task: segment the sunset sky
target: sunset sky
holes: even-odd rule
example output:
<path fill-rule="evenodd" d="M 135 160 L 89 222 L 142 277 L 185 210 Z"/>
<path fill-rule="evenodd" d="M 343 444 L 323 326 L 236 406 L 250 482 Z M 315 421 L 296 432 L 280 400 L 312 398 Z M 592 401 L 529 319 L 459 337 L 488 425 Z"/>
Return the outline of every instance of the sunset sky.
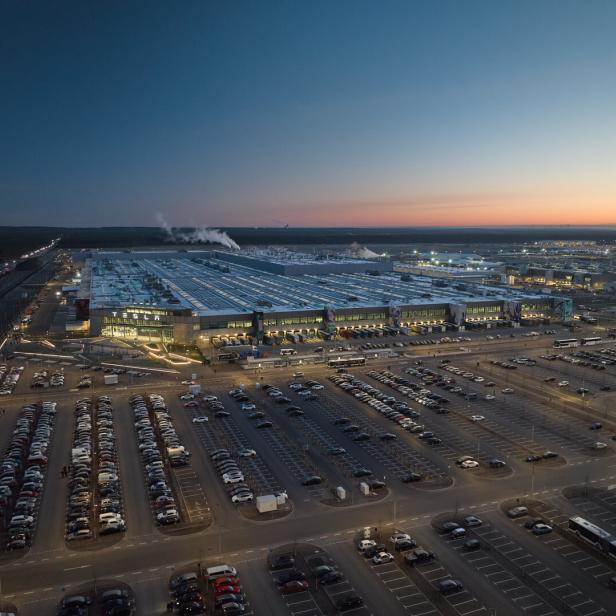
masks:
<path fill-rule="evenodd" d="M 582 224 L 616 223 L 616 2 L 607 0 L 457 1 L 294 1 L 62 2 L 6 0 L 0 8 L 0 225 L 156 225 L 159 213 L 172 225 L 283 226 Z"/>

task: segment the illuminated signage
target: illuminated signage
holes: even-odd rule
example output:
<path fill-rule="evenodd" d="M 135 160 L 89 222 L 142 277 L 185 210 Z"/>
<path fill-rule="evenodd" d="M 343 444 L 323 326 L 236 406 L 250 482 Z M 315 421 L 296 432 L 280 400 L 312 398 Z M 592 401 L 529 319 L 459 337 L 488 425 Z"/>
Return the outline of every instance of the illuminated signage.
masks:
<path fill-rule="evenodd" d="M 142 311 L 143 312 L 121 312 L 121 319 L 143 320 L 147 320 L 160 321 L 160 314 Z M 113 317 L 118 317 L 118 312 L 114 311 L 111 313 Z"/>

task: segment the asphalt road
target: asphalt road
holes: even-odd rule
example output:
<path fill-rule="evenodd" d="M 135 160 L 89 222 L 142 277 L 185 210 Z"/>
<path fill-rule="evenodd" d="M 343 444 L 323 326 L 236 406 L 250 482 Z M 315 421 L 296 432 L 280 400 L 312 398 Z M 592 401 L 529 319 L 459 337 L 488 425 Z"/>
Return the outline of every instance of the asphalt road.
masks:
<path fill-rule="evenodd" d="M 20 405 L 29 400 L 58 399 L 59 410 L 50 461 L 50 470 L 43 500 L 43 511 L 34 547 L 20 559 L 0 563 L 1 591 L 6 598 L 26 606 L 22 613 L 46 615 L 62 593 L 86 582 L 111 578 L 124 580 L 134 586 L 143 614 L 163 613 L 166 599 L 165 585 L 169 575 L 187 565 L 224 560 L 239 564 L 248 593 L 264 613 L 289 614 L 277 594 L 272 591 L 263 561 L 271 547 L 299 540 L 332 547 L 332 553 L 356 586 L 366 589 L 370 598 L 385 593 L 371 571 L 359 567 L 350 542 L 359 528 L 366 526 L 385 528 L 405 525 L 418 530 L 432 546 L 435 540 L 427 523 L 437 513 L 458 510 L 494 511 L 494 523 L 500 523 L 497 512 L 500 501 L 530 494 L 543 499 L 558 498 L 562 488 L 575 484 L 616 485 L 616 457 L 579 456 L 578 464 L 552 469 L 515 464 L 515 473 L 503 480 L 490 480 L 454 469 L 455 483 L 448 489 L 427 492 L 416 486 L 395 486 L 384 500 L 361 502 L 351 507 L 333 508 L 306 496 L 303 489 L 267 448 L 267 444 L 250 423 L 235 410 L 235 403 L 227 402 L 245 433 L 263 453 L 267 463 L 288 487 L 296 506 L 292 514 L 281 520 L 266 523 L 247 520 L 235 512 L 204 454 L 188 412 L 180 410 L 176 395 L 183 389 L 174 378 L 164 383 L 146 382 L 109 389 L 98 383 L 93 391 L 81 392 L 58 391 L 30 392 L 25 376 L 16 394 L 1 401 L 7 410 L 0 433 L 0 446 L 7 446 L 9 427 Z M 63 540 L 64 488 L 58 473 L 69 451 L 72 434 L 72 413 L 75 399 L 103 391 L 113 396 L 119 455 L 128 526 L 126 536 L 115 545 L 91 553 L 67 548 Z M 143 483 L 127 402 L 132 391 L 159 390 L 173 403 L 177 430 L 193 452 L 193 466 L 204 488 L 214 515 L 214 525 L 198 534 L 168 537 L 154 528 Z M 236 371 L 204 372 L 207 390 L 223 391 L 240 382 L 248 384 L 255 378 Z M 334 395 L 383 429 L 392 430 L 392 424 L 328 383 L 326 395 Z M 551 338 L 513 339 L 500 342 L 520 349 L 538 351 L 551 345 Z M 492 606 L 499 595 L 471 577 L 468 582 L 482 601 Z M 359 460 L 381 471 L 380 464 L 370 459 L 361 448 L 342 442 Z M 303 437 L 294 425 L 280 421 L 280 426 L 291 442 L 298 445 Z M 273 382 L 284 382 L 292 370 L 275 370 L 257 375 Z M 306 374 L 324 383 L 328 370 L 321 367 L 301 367 Z M 469 362 L 486 352 L 479 341 L 474 351 L 456 355 Z M 320 417 L 314 418 L 320 427 L 339 441 L 343 438 Z M 411 359 L 393 359 L 366 367 L 403 364 L 412 365 Z M 281 414 L 269 400 L 262 403 L 270 415 Z M 574 572 L 559 565 L 556 560 L 549 565 L 560 568 L 565 576 L 575 576 Z M 442 464 L 439 452 L 420 450 Z M 527 386 L 529 399 L 545 395 Z M 452 556 L 447 561 L 456 572 L 461 564 Z M 399 603 L 392 603 L 387 613 L 401 613 Z M 402 437 L 417 448 L 416 439 L 405 433 Z M 340 479 L 337 468 L 332 470 L 332 482 Z M 440 418 L 435 425 L 446 428 L 446 419 Z M 419 357 L 422 349 L 416 348 L 411 352 Z M 580 406 L 578 399 L 565 404 Z M 316 464 L 323 464 L 321 456 L 316 458 Z M 378 614 L 378 602 L 371 611 Z M 489 346 L 498 352 L 499 345 Z"/>

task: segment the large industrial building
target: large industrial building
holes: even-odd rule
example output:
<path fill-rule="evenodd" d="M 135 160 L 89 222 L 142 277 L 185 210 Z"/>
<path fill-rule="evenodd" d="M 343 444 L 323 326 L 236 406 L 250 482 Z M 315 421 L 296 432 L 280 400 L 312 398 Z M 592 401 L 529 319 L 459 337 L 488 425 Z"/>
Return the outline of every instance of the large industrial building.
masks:
<path fill-rule="evenodd" d="M 488 326 L 568 320 L 571 315 L 571 301 L 546 294 L 529 295 L 514 289 L 413 275 L 393 271 L 392 263 L 384 259 L 354 259 L 346 257 L 324 257 L 280 250 L 235 253 L 215 250 L 93 252 L 84 264 L 76 306 L 91 335 L 138 340 L 174 342 L 184 344 L 206 344 L 223 336 L 252 336 L 259 342 L 271 335 L 284 335 L 290 332 L 327 337 L 346 329 L 383 327 L 461 329 L 482 324 Z"/>

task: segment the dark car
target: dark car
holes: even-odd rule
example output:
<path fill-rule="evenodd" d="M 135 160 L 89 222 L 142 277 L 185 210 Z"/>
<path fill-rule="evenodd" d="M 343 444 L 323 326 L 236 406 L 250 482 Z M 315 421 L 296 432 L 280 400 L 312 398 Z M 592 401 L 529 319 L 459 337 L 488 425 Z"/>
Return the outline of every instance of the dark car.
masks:
<path fill-rule="evenodd" d="M 404 555 L 405 562 L 412 566 L 424 563 L 430 562 L 436 558 L 434 554 L 424 549 L 420 548 L 417 548 Z"/>
<path fill-rule="evenodd" d="M 439 591 L 443 594 L 447 594 L 460 591 L 464 588 L 459 581 L 449 578 L 449 579 L 442 580 L 438 583 L 438 587 Z"/>
<path fill-rule="evenodd" d="M 534 454 L 527 456 L 525 460 L 527 462 L 531 462 L 531 463 L 539 461 L 542 459 L 542 456 Z"/>
<path fill-rule="evenodd" d="M 364 432 L 361 432 L 355 436 L 353 440 L 356 441 L 362 441 L 369 440 L 370 436 L 368 433 Z"/>
<path fill-rule="evenodd" d="M 306 575 L 302 572 L 298 570 L 294 569 L 284 573 L 277 577 L 277 581 L 278 585 L 282 585 L 288 582 L 293 581 L 301 581 L 306 579 Z"/>
<path fill-rule="evenodd" d="M 412 472 L 402 478 L 402 482 L 407 483 L 419 481 L 423 479 L 423 477 L 420 473 Z"/>
<path fill-rule="evenodd" d="M 371 558 L 380 552 L 383 552 L 387 550 L 386 546 L 383 544 L 378 544 L 364 550 L 363 555 L 367 558 Z"/>
<path fill-rule="evenodd" d="M 339 611 L 345 611 L 359 607 L 363 605 L 363 600 L 359 595 L 355 594 L 348 594 L 340 599 L 336 602 L 336 606 Z"/>
<path fill-rule="evenodd" d="M 497 459 L 493 459 L 488 462 L 490 468 L 502 468 L 506 466 L 506 464 L 503 460 Z"/>
<path fill-rule="evenodd" d="M 344 579 L 344 575 L 339 571 L 335 570 L 329 572 L 325 574 L 319 578 L 319 582 L 324 585 L 334 584 Z"/>
<path fill-rule="evenodd" d="M 440 533 L 444 534 L 449 533 L 454 530 L 460 527 L 460 524 L 457 523 L 452 521 L 448 521 L 440 525 L 439 530 Z"/>
<path fill-rule="evenodd" d="M 397 541 L 394 545 L 395 551 L 406 551 L 415 548 L 417 544 L 415 540 L 411 539 L 404 539 Z"/>
<path fill-rule="evenodd" d="M 463 545 L 464 549 L 470 551 L 480 549 L 481 545 L 480 540 L 473 538 L 466 540 Z"/>
<path fill-rule="evenodd" d="M 290 554 L 281 554 L 271 558 L 269 566 L 271 570 L 281 569 L 291 567 L 293 567 L 295 563 L 295 558 Z"/>
<path fill-rule="evenodd" d="M 302 485 L 304 486 L 308 486 L 317 485 L 321 483 L 322 483 L 322 478 L 319 476 L 313 475 L 315 476 L 310 476 L 306 478 L 302 481 Z"/>
<path fill-rule="evenodd" d="M 358 469 L 353 472 L 353 476 L 358 478 L 368 476 L 372 474 L 372 471 L 368 469 L 364 468 L 359 468 L 361 469 Z"/>

